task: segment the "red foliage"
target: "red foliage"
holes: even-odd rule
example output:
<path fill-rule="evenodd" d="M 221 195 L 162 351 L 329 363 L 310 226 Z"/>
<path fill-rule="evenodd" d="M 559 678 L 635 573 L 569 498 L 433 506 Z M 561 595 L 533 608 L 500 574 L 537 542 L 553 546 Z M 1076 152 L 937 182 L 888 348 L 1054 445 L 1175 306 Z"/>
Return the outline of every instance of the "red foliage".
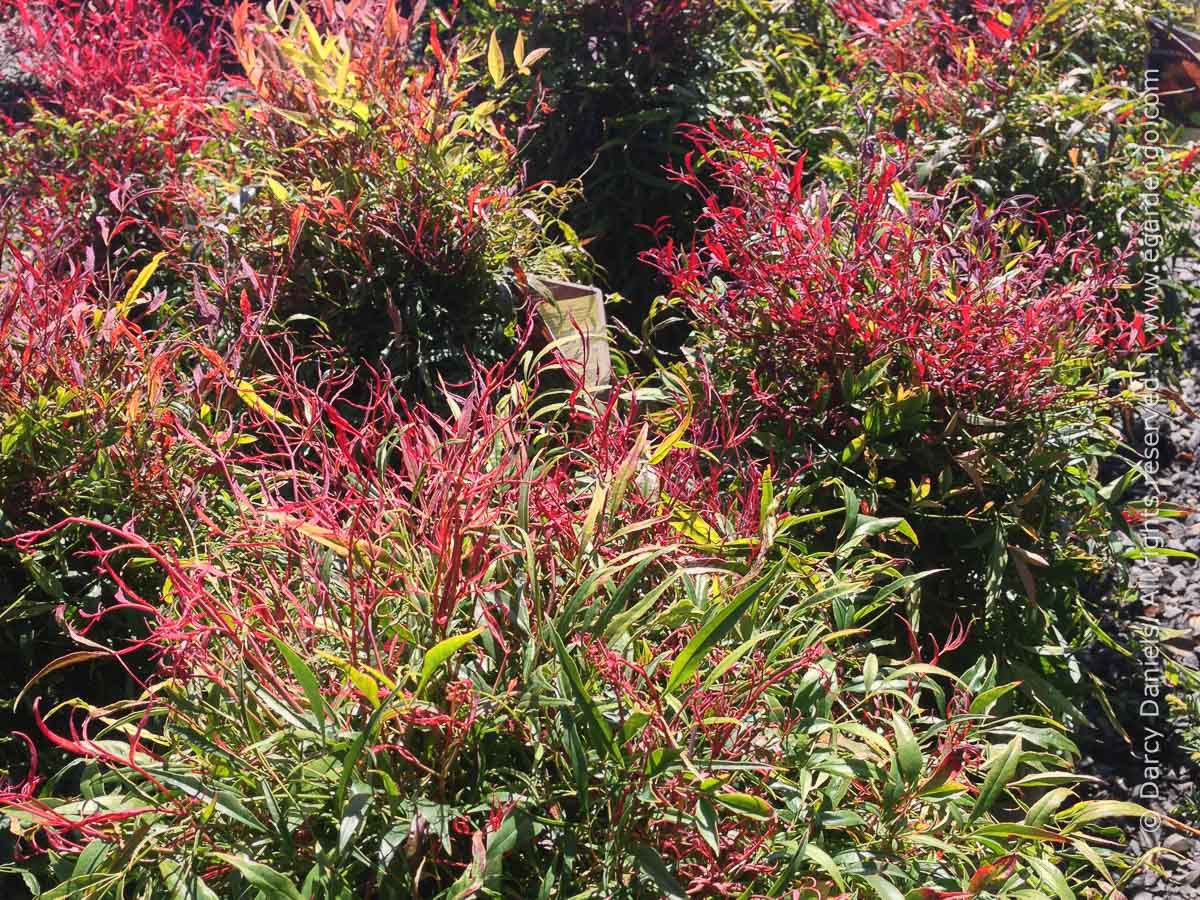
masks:
<path fill-rule="evenodd" d="M 11 236 L 41 269 L 62 250 L 73 250 L 76 257 L 88 252 L 98 269 L 110 263 L 130 241 L 144 248 L 174 247 L 180 242 L 181 209 L 188 204 L 191 187 L 181 175 L 186 159 L 210 138 L 205 123 L 209 94 L 219 73 L 217 41 L 210 35 L 196 35 L 196 44 L 175 21 L 177 7 L 152 0 L 112 0 L 97 3 L 14 0 L 18 26 L 10 30 L 20 61 L 35 79 L 34 97 L 47 110 L 22 123 L 10 123 L 6 146 L 12 164 L 0 184 L 9 204 L 4 213 Z"/>
<path fill-rule="evenodd" d="M 455 347 L 492 337 L 498 318 L 512 316 L 509 277 L 519 281 L 522 264 L 550 242 L 534 209 L 554 215 L 562 201 L 525 185 L 507 129 L 527 125 L 519 116 L 487 111 L 453 35 L 438 36 L 437 16 L 423 5 L 374 0 L 349 4 L 314 2 L 308 11 L 284 5 L 273 15 L 244 3 L 206 30 L 184 33 L 178 8 L 152 0 L 103 0 L 99 3 L 16 0 L 23 59 L 37 81 L 46 111 L 12 127 L 6 145 L 13 163 L 0 182 L 13 241 L 31 257 L 91 253 L 96 269 L 128 266 L 130 250 L 168 250 L 163 266 L 176 276 L 172 307 L 188 282 L 225 286 L 253 268 L 292 311 L 316 315 L 355 345 L 347 349 L 374 357 L 391 341 L 398 371 L 425 373 L 427 334 Z M 235 51 L 242 75 L 221 71 L 221 50 Z M 198 296 L 199 317 L 208 324 L 217 318 Z"/>
<path fill-rule="evenodd" d="M 57 277 L 36 268 L 47 260 L 28 260 L 13 251 L 13 275 L 0 291 L 0 415 L 27 416 L 38 425 L 13 429 L 15 441 L 5 460 L 12 466 L 25 461 L 20 493 L 3 506 L 19 524 L 13 504 L 57 516 L 65 486 L 78 478 L 92 478 L 94 489 L 108 473 L 118 473 L 128 502 L 140 496 L 147 507 L 159 507 L 171 485 L 167 456 L 174 442 L 175 422 L 169 403 L 185 389 L 177 382 L 176 363 L 182 345 L 150 340 L 137 325 L 100 300 L 97 274 L 87 270 L 74 270 Z"/>
<path fill-rule="evenodd" d="M 851 43 L 857 67 L 877 66 L 891 78 L 891 86 L 900 105 L 896 109 L 897 119 L 915 112 L 946 119 L 959 119 L 966 112 L 985 113 L 999 102 L 1005 89 L 997 75 L 1021 64 L 1037 53 L 1036 43 L 1026 40 L 1043 15 L 1040 3 L 1026 0 L 834 0 L 833 9 L 853 30 Z"/>
<path fill-rule="evenodd" d="M 670 241 L 646 256 L 670 281 L 671 292 L 690 312 L 724 371 L 747 386 L 761 412 L 790 425 L 812 420 L 842 402 L 841 377 L 885 358 L 896 385 L 926 390 L 946 408 L 976 410 L 1001 419 L 1045 408 L 1062 393 L 1054 372 L 1063 357 L 1102 357 L 1147 346 L 1138 322 L 1124 322 L 1114 304 L 1121 273 L 1118 264 L 1107 264 L 1085 233 L 1045 239 L 1022 253 L 1010 249 L 1010 235 L 1026 219 L 1015 205 L 996 212 L 943 195 L 908 193 L 900 164 L 885 157 L 868 158 L 861 181 L 847 191 L 803 187 L 803 159 L 788 159 L 769 137 L 714 128 L 687 130 L 695 147 L 678 179 L 702 195 L 705 205 L 696 245 L 681 253 Z"/>
<path fill-rule="evenodd" d="M 153 812 L 152 807 L 139 807 L 113 811 L 99 811 L 81 815 L 65 815 L 57 810 L 55 804 L 42 801 L 35 795 L 41 780 L 36 774 L 38 761 L 36 744 L 26 735 L 17 732 L 14 736 L 20 738 L 28 747 L 30 755 L 30 776 L 19 783 L 10 783 L 5 779 L 0 779 L 0 806 L 14 814 L 29 816 L 44 824 L 39 833 L 49 848 L 59 852 L 80 853 L 91 841 L 107 839 L 112 824 Z M 85 742 L 99 750 L 99 746 L 76 734 L 75 740 L 68 740 L 56 735 L 49 735 L 53 742 L 75 753 Z M 36 852 L 18 847 L 15 854 L 18 860 Z"/>
<path fill-rule="evenodd" d="M 96 3 L 79 0 L 11 0 L 21 17 L 24 46 L 20 48 L 25 65 L 37 81 L 44 98 L 62 108 L 68 116 L 77 117 L 89 112 L 113 112 L 126 100 L 151 97 L 160 105 L 201 98 L 218 72 L 216 41 L 193 41 L 173 20 L 177 4 L 150 0 L 102 0 Z"/>
<path fill-rule="evenodd" d="M 180 560 L 171 546 L 141 537 L 135 525 L 114 526 L 76 518 L 20 536 L 18 546 L 29 549 L 66 526 L 88 526 L 108 545 L 92 554 L 120 587 L 116 602 L 97 613 L 94 621 L 133 605 L 150 616 L 147 633 L 119 653 L 149 650 L 159 663 L 158 676 L 225 686 L 232 651 L 265 691 L 285 705 L 303 705 L 303 695 L 278 662 L 273 636 L 309 654 L 333 640 L 354 663 L 388 674 L 404 668 L 413 650 L 406 629 L 391 629 L 385 612 L 400 596 L 428 611 L 435 640 L 460 631 L 465 620 L 483 625 L 502 654 L 495 691 L 520 669 L 522 646 L 559 613 L 571 592 L 548 591 L 543 601 L 533 599 L 543 588 L 579 577 L 570 561 L 595 550 L 610 560 L 651 545 L 682 561 L 699 555 L 668 522 L 676 503 L 714 518 L 730 503 L 757 524 L 760 478 L 749 471 L 744 495 L 727 489 L 731 474 L 707 448 L 691 447 L 669 454 L 650 483 L 633 483 L 611 514 L 595 520 L 595 536 L 586 549 L 578 545 L 597 482 L 610 483 L 621 465 L 644 460 L 647 437 L 641 415 L 610 404 L 587 428 L 579 421 L 542 421 L 531 401 L 513 406 L 509 369 L 477 369 L 474 382 L 453 400 L 457 415 L 441 418 L 424 407 L 409 408 L 380 378 L 361 402 L 351 381 L 329 376 L 318 389 L 305 387 L 294 375 L 300 361 L 278 353 L 264 340 L 257 354 L 278 375 L 253 404 L 228 400 L 245 394 L 223 360 L 207 349 L 196 377 L 214 406 L 225 409 L 211 425 L 193 421 L 175 431 L 175 440 L 201 455 L 193 469 L 213 473 L 256 472 L 255 497 L 236 476 L 223 483 L 239 513 L 219 522 L 196 486 L 164 486 L 164 491 L 236 555 L 238 566 Z M 480 711 L 471 684 L 451 681 L 434 703 L 397 708 L 397 733 L 410 728 L 430 738 L 419 748 L 397 738 L 374 745 L 417 779 L 431 769 L 444 770 L 466 741 Z M 751 747 L 755 730 L 726 724 L 762 710 L 768 688 L 794 670 L 773 670 L 752 657 L 729 672 L 720 685 L 690 695 L 698 717 L 717 716 L 702 737 L 720 758 L 769 758 L 769 747 Z M 685 874 L 698 885 L 711 883 L 728 864 L 760 872 L 766 864 L 751 861 L 771 826 L 750 825 L 724 836 L 721 854 L 714 857 L 674 823 L 663 821 L 652 828 L 666 851 L 686 861 Z M 536 555 L 540 587 L 525 593 L 522 610 L 496 600 L 503 559 L 523 552 L 516 511 L 527 502 L 526 530 Z M 594 639 L 587 654 L 629 698 L 660 706 L 666 672 L 622 671 L 622 658 Z M 45 737 L 71 754 L 133 768 L 136 738 L 127 759 L 89 740 L 90 718 L 71 719 L 65 736 L 42 722 Z M 171 580 L 170 604 L 140 594 L 119 577 L 120 554 L 131 551 L 154 561 Z M 62 839 L 77 823 L 32 809 L 50 841 Z M 347 567 L 342 590 L 321 575 L 329 548 L 337 548 Z M 31 786 L 25 785 L 0 798 L 24 809 Z M 687 625 L 665 641 L 678 651 L 693 629 Z M 168 813 L 186 819 L 194 804 L 182 797 Z M 655 746 L 665 720 L 639 738 Z M 679 783 L 669 789 L 679 802 L 695 788 Z M 256 434 L 250 445 L 229 439 L 248 430 Z M 626 527 L 644 515 L 645 528 L 629 533 Z M 364 710 L 370 700 L 354 686 Z M 334 680 L 329 691 L 350 690 Z"/>

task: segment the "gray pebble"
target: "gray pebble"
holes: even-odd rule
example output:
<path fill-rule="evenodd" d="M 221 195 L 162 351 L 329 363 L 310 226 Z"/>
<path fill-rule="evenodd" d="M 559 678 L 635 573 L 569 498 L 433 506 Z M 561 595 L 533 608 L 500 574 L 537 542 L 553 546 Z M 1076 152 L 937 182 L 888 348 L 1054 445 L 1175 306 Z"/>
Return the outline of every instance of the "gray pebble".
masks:
<path fill-rule="evenodd" d="M 1187 856 L 1193 848 L 1193 843 L 1191 839 L 1181 834 L 1172 834 L 1163 841 L 1163 845 L 1167 850 Z"/>

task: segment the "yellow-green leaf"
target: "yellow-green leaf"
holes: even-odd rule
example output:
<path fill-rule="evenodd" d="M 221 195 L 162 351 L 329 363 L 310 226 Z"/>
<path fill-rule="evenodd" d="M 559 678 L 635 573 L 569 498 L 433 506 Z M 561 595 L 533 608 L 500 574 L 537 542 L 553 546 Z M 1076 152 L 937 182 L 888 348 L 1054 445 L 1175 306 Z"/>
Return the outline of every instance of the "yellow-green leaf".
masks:
<path fill-rule="evenodd" d="M 224 853 L 216 853 L 215 856 L 238 870 L 250 885 L 260 890 L 263 894 L 283 900 L 301 900 L 301 893 L 287 877 L 266 865 L 252 860 L 244 856 L 236 856 Z"/>
<path fill-rule="evenodd" d="M 919 745 L 906 719 L 893 712 L 893 727 L 896 743 L 896 758 L 901 776 L 905 783 L 914 783 L 921 773 L 924 761 Z"/>
<path fill-rule="evenodd" d="M 82 662 L 113 656 L 116 655 L 106 650 L 96 650 L 92 651 L 79 651 L 68 653 L 54 660 L 42 668 L 25 684 L 13 702 L 13 708 L 17 707 L 28 690 L 36 683 L 51 672 Z"/>
<path fill-rule="evenodd" d="M 675 658 L 665 691 L 669 693 L 689 679 L 706 659 L 708 654 L 737 624 L 742 615 L 772 582 L 776 572 L 770 572 L 754 581 L 725 605 L 712 613 L 708 620 Z"/>
<path fill-rule="evenodd" d="M 519 31 L 514 44 L 513 53 L 514 63 L 518 69 L 524 69 L 525 51 L 525 37 L 523 31 Z"/>
<path fill-rule="evenodd" d="M 999 795 L 1012 780 L 1020 762 L 1022 754 L 1022 744 L 1020 736 L 1015 736 L 991 761 L 968 821 L 973 821 L 981 815 L 989 811 Z"/>
<path fill-rule="evenodd" d="M 490 36 L 487 59 L 488 69 L 494 83 L 498 88 L 504 80 L 505 66 L 504 56 L 499 44 L 497 33 L 494 28 Z"/>
<path fill-rule="evenodd" d="M 268 175 L 265 180 L 268 188 L 273 196 L 278 202 L 283 203 L 287 202 L 291 196 L 288 189 L 281 183 Z"/>
<path fill-rule="evenodd" d="M 167 255 L 167 251 L 159 251 L 151 260 L 137 275 L 117 309 L 118 316 L 125 317 L 155 272 L 162 260 Z"/>
<path fill-rule="evenodd" d="M 1063 830 L 1067 832 L 1075 831 L 1082 825 L 1107 818 L 1135 818 L 1152 814 L 1150 810 L 1140 804 L 1124 801 L 1103 800 L 1101 801 L 1084 801 L 1056 814 L 1055 818 L 1061 820 L 1065 819 L 1069 820 Z"/>
<path fill-rule="evenodd" d="M 1048 861 L 1030 854 L 1021 854 L 1036 871 L 1045 886 L 1050 888 L 1060 900 L 1075 900 L 1076 896 L 1074 892 L 1070 887 L 1064 875 L 1055 865 Z"/>
<path fill-rule="evenodd" d="M 674 504 L 670 509 L 669 524 L 673 529 L 690 540 L 702 545 L 717 545 L 723 542 L 721 534 L 709 523 L 697 513 L 685 507 L 681 504 Z"/>
<path fill-rule="evenodd" d="M 258 395 L 253 384 L 244 380 L 238 382 L 236 389 L 239 398 L 248 406 L 254 409 L 270 420 L 283 424 L 295 426 L 297 423 L 287 415 L 275 409 Z"/>
<path fill-rule="evenodd" d="M 826 872 L 834 881 L 841 890 L 845 890 L 844 876 L 840 868 L 831 856 L 819 847 L 813 844 L 806 844 L 804 848 L 805 855 L 808 859 Z"/>
<path fill-rule="evenodd" d="M 762 820 L 771 818 L 775 812 L 769 803 L 761 798 L 750 794 L 735 792 L 727 792 L 713 795 L 713 799 L 724 806 L 748 817 Z"/>
<path fill-rule="evenodd" d="M 345 672 L 352 685 L 369 701 L 373 709 L 378 709 L 380 705 L 380 692 L 378 683 L 372 676 L 351 666 L 346 666 Z"/>
<path fill-rule="evenodd" d="M 682 440 L 690 425 L 692 418 L 692 401 L 689 394 L 687 409 L 679 424 L 652 452 L 649 458 L 650 465 L 656 465 L 662 462 L 676 445 Z"/>
<path fill-rule="evenodd" d="M 458 650 L 470 643 L 483 632 L 481 627 L 470 632 L 449 637 L 439 642 L 426 653 L 423 663 L 416 694 L 420 696 L 433 676 Z"/>

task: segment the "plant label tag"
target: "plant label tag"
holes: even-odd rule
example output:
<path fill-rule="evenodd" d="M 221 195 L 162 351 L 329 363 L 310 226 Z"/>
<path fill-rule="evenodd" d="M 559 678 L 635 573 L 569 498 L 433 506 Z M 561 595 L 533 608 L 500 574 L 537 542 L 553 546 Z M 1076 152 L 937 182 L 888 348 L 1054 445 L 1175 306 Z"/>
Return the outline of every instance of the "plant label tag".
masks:
<path fill-rule="evenodd" d="M 538 278 L 536 285 L 544 299 L 537 309 L 559 356 L 582 370 L 585 387 L 591 391 L 607 389 L 610 385 L 612 372 L 603 296 L 599 289 L 586 285 Z"/>

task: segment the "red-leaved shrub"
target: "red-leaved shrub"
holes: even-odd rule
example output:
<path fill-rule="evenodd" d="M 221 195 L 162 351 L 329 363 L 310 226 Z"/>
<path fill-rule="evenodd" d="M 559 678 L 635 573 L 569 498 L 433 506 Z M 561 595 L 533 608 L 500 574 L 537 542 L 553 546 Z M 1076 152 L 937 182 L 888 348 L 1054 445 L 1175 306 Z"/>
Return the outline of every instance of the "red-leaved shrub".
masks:
<path fill-rule="evenodd" d="M 906 190 L 901 164 L 882 155 L 865 160 L 862 181 L 844 190 L 804 186 L 803 159 L 788 159 L 771 138 L 747 132 L 698 127 L 687 132 L 695 147 L 679 180 L 700 193 L 706 205 L 695 246 L 680 251 L 670 240 L 646 257 L 669 279 L 671 293 L 693 317 L 701 343 L 721 365 L 721 375 L 744 387 L 763 416 L 787 427 L 816 425 L 844 413 L 843 375 L 883 365 L 891 384 L 910 391 L 927 391 L 944 410 L 976 411 L 1001 420 L 1047 408 L 1062 392 L 1057 369 L 1063 363 L 1142 349 L 1148 344 L 1137 320 L 1125 322 L 1113 302 L 1121 276 L 1119 261 L 1105 261 L 1083 233 L 1037 241 L 1019 234 L 1026 218 L 1015 204 L 995 211 L 946 195 Z"/>
<path fill-rule="evenodd" d="M 22 27 L 13 34 L 19 38 L 18 58 L 36 81 L 36 94 L 76 119 L 95 113 L 116 113 L 129 101 L 163 104 L 192 101 L 204 96 L 219 71 L 219 42 L 205 37 L 193 41 L 174 19 L 178 4 L 156 0 L 116 0 L 49 2 L 45 0 L 7 0 L 20 16 Z"/>
<path fill-rule="evenodd" d="M 203 248 L 215 257 L 244 257 L 255 271 L 277 273 L 281 313 L 318 317 L 352 354 L 385 363 L 415 391 L 436 397 L 438 377 L 467 377 L 463 348 L 495 361 L 515 330 L 515 303 L 526 271 L 567 276 L 583 255 L 555 224 L 572 190 L 526 183 L 516 148 L 537 105 L 535 96 L 526 110 L 508 108 L 491 76 L 483 83 L 478 47 L 460 41 L 442 13 L 390 0 L 353 3 L 284 4 L 264 10 L 242 3 L 231 15 L 232 42 L 242 69 L 234 99 L 213 118 L 217 143 L 194 169 L 205 197 L 198 215 Z M 506 65 L 507 78 L 524 77 Z"/>
<path fill-rule="evenodd" d="M 562 746 L 553 708 L 543 712 L 525 684 L 529 665 L 555 660 L 551 634 L 578 632 L 582 654 L 622 703 L 657 710 L 649 722 L 634 716 L 622 744 L 634 760 L 678 742 L 665 710 L 667 667 L 651 675 L 612 649 L 624 633 L 602 634 L 638 583 L 683 589 L 676 566 L 704 564 L 707 554 L 681 531 L 697 532 L 697 513 L 754 553 L 763 509 L 761 472 L 752 467 L 739 475 L 696 446 L 674 448 L 634 407 L 580 404 L 576 416 L 544 418 L 534 397 L 519 401 L 510 367 L 482 370 L 452 399 L 453 417 L 407 405 L 379 378 L 364 402 L 347 399 L 351 383 L 332 376 L 316 390 L 290 376 L 298 361 L 264 343 L 259 352 L 279 373 L 270 386 L 248 393 L 217 358 L 201 366 L 205 379 L 242 400 L 209 420 L 182 423 L 174 438 L 206 458 L 201 468 L 229 477 L 217 495 L 164 486 L 164 494 L 189 512 L 207 558 L 187 560 L 168 542 L 144 539 L 141 527 L 75 519 L 21 536 L 20 547 L 31 552 L 66 528 L 90 527 L 107 548 L 92 554 L 118 586 L 115 598 L 94 614 L 94 625 L 133 607 L 148 615 L 147 631 L 111 655 L 145 652 L 157 661 L 154 678 L 175 684 L 124 705 L 142 721 L 166 720 L 182 733 L 205 734 L 203 702 L 239 693 L 239 668 L 255 680 L 253 705 L 312 714 L 315 688 L 325 697 L 322 717 L 370 734 L 361 763 L 351 760 L 344 771 L 376 769 L 416 804 L 443 803 L 455 810 L 453 827 L 409 862 L 440 886 L 454 881 L 471 858 L 473 842 L 496 832 L 508 814 L 542 813 L 536 798 L 497 799 L 499 772 L 515 765 L 554 788 L 557 771 L 527 759 L 529 745 Z M 207 827 L 203 803 L 175 791 L 179 784 L 241 778 L 212 764 L 245 753 L 249 734 L 237 729 L 211 735 L 211 747 L 198 755 L 181 747 L 169 758 L 138 728 L 120 742 L 96 740 L 102 724 L 91 714 L 66 713 L 48 722 L 34 707 L 41 736 L 69 756 L 99 761 L 145 784 L 173 846 L 194 843 L 206 853 L 231 851 L 229 829 Z M 660 784 L 651 776 L 622 777 L 618 803 L 635 811 L 628 839 L 648 841 L 698 884 L 747 882 L 775 870 L 762 849 L 775 824 L 740 821 L 722 837 L 720 858 L 709 852 L 695 830 L 660 822 L 658 805 L 637 795 L 652 788 L 676 804 L 694 803 L 703 793 L 678 775 Z M 820 646 L 787 665 L 770 666 L 756 653 L 686 700 L 684 716 L 743 715 L 747 726 L 712 723 L 690 739 L 711 760 L 746 767 L 746 791 L 770 765 L 774 726 L 765 695 L 778 680 L 801 677 L 824 656 Z M 27 850 L 79 853 L 78 837 L 113 839 L 150 808 L 141 803 L 117 815 L 61 815 L 35 798 L 36 776 L 0 796 L 21 822 Z M 310 856 L 331 839 L 321 811 L 334 797 L 324 791 L 308 828 L 295 832 L 290 849 L 265 849 L 260 861 L 302 878 Z M 476 627 L 487 650 L 467 645 L 456 664 L 460 679 L 408 679 L 429 650 Z M 120 577 L 122 554 L 131 550 L 152 561 L 169 583 L 169 596 L 141 591 Z M 683 614 L 656 627 L 658 652 L 677 654 L 694 634 L 693 616 Z M 312 661 L 319 680 L 301 688 L 280 647 Z M 343 874 L 357 885 L 378 876 L 349 862 Z M 601 586 L 611 579 L 628 582 L 617 603 Z M 376 723 L 371 714 L 385 698 L 395 711 Z M 572 819 L 567 830 L 591 828 L 590 818 Z M 663 426 L 677 425 L 677 411 L 659 415 Z M 308 756 L 315 747 L 294 745 L 283 751 Z M 222 885 L 228 874 L 212 870 L 205 880 Z M 795 713 L 782 724 L 785 734 L 802 718 Z M 513 710 L 489 712 L 498 698 Z M 602 865 L 589 852 L 581 867 Z M 734 497 L 732 517 L 719 512 Z M 231 439 L 254 431 L 254 442 Z"/>
<path fill-rule="evenodd" d="M 885 828 L 921 834 L 939 810 L 955 833 L 979 828 L 975 792 L 934 794 L 948 780 L 979 783 L 990 723 L 968 712 L 974 687 L 928 688 L 920 641 L 912 635 L 907 659 L 866 661 L 881 675 L 866 688 L 842 646 L 849 629 L 838 623 L 860 599 L 876 611 L 907 582 L 886 554 L 813 554 L 793 538 L 801 507 L 771 489 L 769 478 L 710 452 L 717 445 L 671 412 L 579 399 L 554 411 L 503 367 L 482 371 L 449 401 L 447 417 L 404 405 L 381 378 L 364 402 L 354 402 L 337 376 L 311 390 L 288 376 L 297 361 L 263 346 L 279 376 L 252 395 L 235 381 L 223 387 L 249 403 L 179 433 L 228 481 L 222 491 L 192 497 L 193 544 L 182 550 L 124 527 L 70 519 L 120 546 L 94 554 L 120 588 L 101 618 L 130 606 L 146 610 L 151 628 L 137 644 L 159 662 L 141 697 L 104 709 L 35 709 L 42 736 L 73 759 L 90 761 L 85 786 L 118 803 L 63 807 L 37 777 L 0 787 L 0 799 L 22 853 L 74 861 L 89 839 L 119 844 L 153 817 L 155 845 L 172 856 L 165 869 L 151 856 L 122 866 L 130 885 L 191 884 L 227 896 L 248 877 L 293 888 L 322 878 L 354 896 L 402 889 L 440 895 L 471 884 L 503 885 L 530 896 L 553 870 L 560 883 L 630 883 L 633 896 L 763 894 L 776 882 L 831 893 L 820 861 L 793 860 L 793 838 L 819 810 L 857 810 L 815 832 L 834 851 L 861 846 Z M 954 886 L 985 872 L 998 851 L 985 839 L 957 854 L 935 883 Z M 121 554 L 149 559 L 168 578 L 161 594 L 143 594 L 119 580 Z M 834 752 L 810 735 L 837 728 L 883 748 Z M 835 793 L 797 794 L 799 779 L 834 771 Z M 925 709 L 951 720 L 918 740 L 907 721 L 923 722 Z M 863 517 L 855 542 L 897 525 Z M 965 632 L 956 625 L 930 661 L 961 646 Z M 54 534 L 54 528 L 21 536 L 30 550 Z M 569 868 L 557 868 L 563 844 L 576 847 Z M 922 866 L 905 883 L 933 878 Z M 106 727 L 118 710 L 126 729 Z M 246 428 L 257 440 L 230 440 Z"/>
<path fill-rule="evenodd" d="M 838 0 L 832 4 L 836 14 L 853 30 L 850 45 L 856 67 L 877 66 L 888 77 L 897 120 L 916 113 L 917 119 L 958 120 L 966 116 L 985 117 L 1001 102 L 1010 86 L 1006 74 L 1024 64 L 1039 51 L 1036 42 L 1025 39 L 1042 18 L 1041 5 L 1031 0 L 917 0 L 911 3 L 894 0 Z"/>
<path fill-rule="evenodd" d="M 647 257 L 670 281 L 670 297 L 693 321 L 694 377 L 727 405 L 736 403 L 760 453 L 774 455 L 780 472 L 796 473 L 872 513 L 904 517 L 911 527 L 908 556 L 916 570 L 945 569 L 923 583 L 909 603 L 923 621 L 947 621 L 956 614 L 971 622 L 975 639 L 988 645 L 1014 633 L 1086 643 L 1091 612 L 1079 587 L 1106 566 L 1119 565 L 1106 539 L 1122 501 L 1089 474 L 1099 459 L 1114 451 L 1113 422 L 1121 398 L 1119 368 L 1155 344 L 1141 314 L 1126 316 L 1117 302 L 1126 254 L 1107 257 L 1085 231 L 1069 228 L 1057 235 L 1038 216 L 1015 201 L 992 208 L 949 191 L 919 192 L 906 183 L 904 161 L 871 146 L 844 187 L 806 183 L 802 157 L 789 156 L 769 136 L 712 126 L 688 131 L 695 148 L 678 178 L 700 194 L 705 206 L 694 245 L 681 250 L 668 241 Z M 1035 661 L 1006 646 L 1017 678 Z"/>
<path fill-rule="evenodd" d="M 147 0 L 88 3 L 17 0 L 11 35 L 15 55 L 33 80 L 29 91 L 34 104 L 25 120 L 5 124 L 0 143 L 8 164 L 0 177 L 7 208 L 3 212 L 9 239 L 41 269 L 65 251 L 79 257 L 90 254 L 98 270 L 139 264 L 137 254 L 182 246 L 191 191 L 185 175 L 188 161 L 211 137 L 206 125 L 211 94 L 219 74 L 217 40 L 193 42 L 173 20 L 176 6 Z"/>
<path fill-rule="evenodd" d="M 86 259 L 60 258 L 47 250 L 53 239 L 31 256 L 0 242 L 0 469 L 0 580 L 12 593 L 0 651 L 11 663 L 0 682 L 8 701 L 0 717 L 0 732 L 32 731 L 30 697 L 20 698 L 26 680 L 64 654 L 87 646 L 81 665 L 48 674 L 39 691 L 50 705 L 77 698 L 101 704 L 123 697 L 131 686 L 116 670 L 97 671 L 105 646 L 134 669 L 146 663 L 137 646 L 125 646 L 130 635 L 140 633 L 146 609 L 111 601 L 124 584 L 145 591 L 160 578 L 148 569 L 121 569 L 117 580 L 101 575 L 85 551 L 110 544 L 106 537 L 80 527 L 61 528 L 49 539 L 18 553 L 11 541 L 18 532 L 52 526 L 68 513 L 135 528 L 150 538 L 161 539 L 186 531 L 186 497 L 205 477 L 187 443 L 177 440 L 180 425 L 196 416 L 206 386 L 189 377 L 190 363 L 201 356 L 185 336 L 158 334 L 137 322 L 164 297 L 148 267 L 139 284 L 136 271 L 99 271 Z M 6 739 L 0 746 L 0 769 L 24 755 L 24 746 Z M 42 763 L 55 764 L 55 757 L 43 743 Z"/>

